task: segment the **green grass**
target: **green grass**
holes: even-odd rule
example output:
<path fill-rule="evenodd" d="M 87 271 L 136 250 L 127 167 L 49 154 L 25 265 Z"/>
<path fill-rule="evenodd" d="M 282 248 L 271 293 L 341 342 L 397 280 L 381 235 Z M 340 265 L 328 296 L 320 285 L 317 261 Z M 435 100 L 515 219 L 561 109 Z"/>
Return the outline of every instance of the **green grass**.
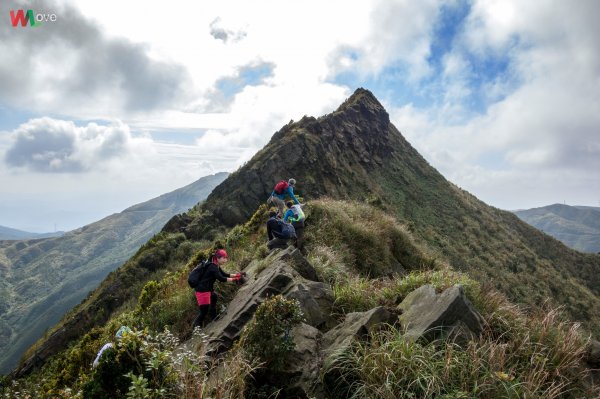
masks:
<path fill-rule="evenodd" d="M 393 327 L 374 332 L 368 341 L 356 343 L 351 350 L 340 355 L 328 371 L 338 377 L 328 383 L 330 397 L 375 398 L 488 398 L 564 398 L 599 397 L 600 388 L 587 388 L 582 383 L 586 372 L 581 366 L 585 351 L 585 342 L 578 326 L 562 320 L 558 311 L 551 309 L 526 317 L 494 292 L 484 302 L 488 304 L 488 312 L 484 316 L 488 322 L 488 329 L 478 341 L 472 341 L 465 348 L 450 342 L 436 342 L 424 344 L 403 339 L 403 332 Z M 498 312 L 511 319 L 509 331 L 497 332 Z"/>

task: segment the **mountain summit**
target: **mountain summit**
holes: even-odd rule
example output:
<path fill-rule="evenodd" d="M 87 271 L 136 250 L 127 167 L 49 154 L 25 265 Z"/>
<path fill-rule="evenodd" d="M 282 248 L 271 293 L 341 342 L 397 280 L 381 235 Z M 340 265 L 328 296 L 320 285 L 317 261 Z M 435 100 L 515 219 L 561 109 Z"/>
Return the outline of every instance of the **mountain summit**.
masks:
<path fill-rule="evenodd" d="M 275 183 L 283 178 L 295 177 L 302 196 L 312 199 L 324 196 L 362 200 L 369 197 L 385 195 L 387 191 L 374 177 L 391 172 L 408 185 L 420 176 L 444 185 L 446 180 L 426 162 L 410 145 L 390 122 L 388 113 L 370 91 L 360 88 L 335 111 L 319 118 L 305 116 L 297 122 L 292 121 L 275 133 L 267 145 L 262 149 L 246 164 L 215 189 L 202 206 L 202 221 L 187 217 L 176 218 L 165 226 L 165 231 L 183 231 L 189 238 L 199 238 L 216 226 L 231 227 L 246 220 L 269 196 Z"/>

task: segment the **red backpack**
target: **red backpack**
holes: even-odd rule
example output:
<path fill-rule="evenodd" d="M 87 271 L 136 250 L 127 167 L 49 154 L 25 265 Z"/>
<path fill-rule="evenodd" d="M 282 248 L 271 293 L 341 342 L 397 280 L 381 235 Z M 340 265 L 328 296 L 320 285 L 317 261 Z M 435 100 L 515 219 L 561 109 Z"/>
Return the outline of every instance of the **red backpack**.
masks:
<path fill-rule="evenodd" d="M 283 179 L 276 184 L 274 188 L 274 192 L 279 195 L 283 194 L 288 188 L 289 187 L 289 183 Z"/>

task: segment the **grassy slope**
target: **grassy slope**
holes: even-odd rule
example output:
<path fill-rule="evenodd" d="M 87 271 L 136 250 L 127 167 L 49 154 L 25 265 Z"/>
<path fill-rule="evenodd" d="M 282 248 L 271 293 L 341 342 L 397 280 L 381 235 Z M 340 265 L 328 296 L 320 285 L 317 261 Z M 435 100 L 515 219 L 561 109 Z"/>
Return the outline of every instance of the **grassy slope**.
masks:
<path fill-rule="evenodd" d="M 56 324 L 66 312 L 74 307 L 112 271 L 122 264 L 175 214 L 188 209 L 198 201 L 206 197 L 210 191 L 228 175 L 224 173 L 203 178 L 185 187 L 132 207 L 57 238 L 11 242 L 0 250 L 3 301 L 0 319 L 0 372 L 7 372 L 13 367 L 25 350 L 41 337 L 44 331 Z"/>
<path fill-rule="evenodd" d="M 487 322 L 486 334 L 466 348 L 452 345 L 442 346 L 406 343 L 401 338 L 401 331 L 394 328 L 375 334 L 370 341 L 355 347 L 337 360 L 333 365 L 355 384 L 351 390 L 361 397 L 481 397 L 538 397 L 557 398 L 594 397 L 599 391 L 587 390 L 581 384 L 582 373 L 579 366 L 584 350 L 584 340 L 575 328 L 561 322 L 555 312 L 536 313 L 530 319 L 496 293 L 481 289 L 477 282 L 465 275 L 452 270 L 444 259 L 434 260 L 435 253 L 410 232 L 410 227 L 378 208 L 363 202 L 325 200 L 310 201 L 307 210 L 309 221 L 306 233 L 308 258 L 316 268 L 321 279 L 331 284 L 335 298 L 334 312 L 341 317 L 348 312 L 367 310 L 378 305 L 393 307 L 412 290 L 424 284 L 431 284 L 439 291 L 458 283 L 463 284 L 469 297 L 483 314 Z M 197 310 L 185 278 L 190 269 L 212 244 L 205 243 L 199 252 L 192 252 L 186 257 L 170 256 L 168 261 L 175 271 L 130 291 L 139 295 L 139 299 L 129 302 L 117 310 L 106 326 L 92 330 L 46 366 L 43 372 L 18 386 L 22 393 L 30 392 L 71 397 L 80 389 L 89 389 L 91 383 L 105 385 L 101 372 L 90 369 L 89 365 L 96 352 L 122 323 L 141 331 L 148 328 L 137 345 L 157 339 L 152 337 L 166 327 L 176 336 L 189 337 L 191 322 Z M 163 381 L 149 382 L 149 387 L 160 388 L 177 397 L 204 398 L 213 397 L 236 398 L 258 388 L 265 392 L 266 387 L 254 387 L 250 376 L 256 365 L 251 359 L 243 360 L 245 342 L 241 348 L 234 348 L 221 369 L 216 363 L 207 371 L 228 370 L 222 378 L 210 379 L 200 366 L 192 376 L 176 365 L 181 357 L 180 350 L 162 345 L 159 357 L 170 374 Z M 264 259 L 266 207 L 260 207 L 251 221 L 218 238 L 227 245 L 230 256 L 228 270 L 239 270 L 252 261 Z M 216 284 L 223 303 L 227 303 L 235 293 L 235 285 Z M 327 398 L 343 397 L 349 387 L 343 383 L 328 386 Z M 400 264 L 411 274 L 390 278 L 395 264 Z M 149 364 L 159 347 L 149 353 L 137 355 L 143 364 Z M 150 242 L 145 250 L 155 249 L 164 238 Z M 206 364 L 189 353 L 190 361 L 199 366 Z M 111 367 L 124 366 L 116 359 Z M 64 391 L 65 385 L 73 391 Z"/>

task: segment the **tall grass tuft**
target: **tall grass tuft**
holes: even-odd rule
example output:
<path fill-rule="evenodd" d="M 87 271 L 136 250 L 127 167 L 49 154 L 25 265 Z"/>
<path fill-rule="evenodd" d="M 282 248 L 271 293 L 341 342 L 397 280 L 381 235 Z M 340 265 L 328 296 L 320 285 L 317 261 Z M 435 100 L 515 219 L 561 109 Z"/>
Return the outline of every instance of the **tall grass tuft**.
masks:
<path fill-rule="evenodd" d="M 471 341 L 465 348 L 449 342 L 436 342 L 425 344 L 404 340 L 402 331 L 392 327 L 373 333 L 367 342 L 357 342 L 351 350 L 340 355 L 332 366 L 341 377 L 328 389 L 332 397 L 342 397 L 346 394 L 353 398 L 547 398 L 585 398 L 600 397 L 600 388 L 587 387 L 582 383 L 587 372 L 582 366 L 586 343 L 577 324 L 567 323 L 556 309 L 546 309 L 527 317 L 510 306 L 500 295 L 492 294 L 484 300 L 489 310 L 495 311 L 485 314 L 488 331 L 477 341 Z"/>

